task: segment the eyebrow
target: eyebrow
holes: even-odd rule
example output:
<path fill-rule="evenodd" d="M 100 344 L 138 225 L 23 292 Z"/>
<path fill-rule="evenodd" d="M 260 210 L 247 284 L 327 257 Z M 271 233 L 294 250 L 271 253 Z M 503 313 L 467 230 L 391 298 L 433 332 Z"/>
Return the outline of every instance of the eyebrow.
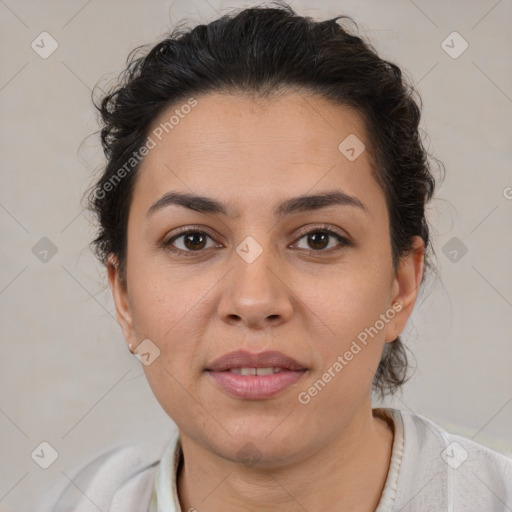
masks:
<path fill-rule="evenodd" d="M 313 195 L 302 195 L 285 200 L 274 209 L 274 215 L 280 218 L 295 213 L 316 210 L 336 205 L 347 206 L 351 206 L 361 210 L 368 214 L 366 206 L 357 198 L 339 190 L 318 193 Z M 173 191 L 165 194 L 150 207 L 147 212 L 147 217 L 151 216 L 161 209 L 174 205 L 177 205 L 206 214 L 219 214 L 235 218 L 240 217 L 239 210 L 234 210 L 230 213 L 227 205 L 212 198 L 192 194 L 175 192 Z"/>

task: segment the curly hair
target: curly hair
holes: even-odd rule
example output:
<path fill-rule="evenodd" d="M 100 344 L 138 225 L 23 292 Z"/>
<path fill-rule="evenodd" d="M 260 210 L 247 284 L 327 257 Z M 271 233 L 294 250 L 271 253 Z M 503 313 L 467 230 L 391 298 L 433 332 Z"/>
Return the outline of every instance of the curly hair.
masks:
<path fill-rule="evenodd" d="M 355 22 L 345 15 L 321 22 L 298 15 L 290 6 L 256 7 L 233 12 L 209 23 L 189 28 L 176 27 L 169 35 L 148 50 L 148 45 L 138 46 L 128 56 L 127 65 L 116 82 L 95 106 L 101 117 L 101 142 L 107 161 L 101 176 L 88 192 L 87 206 L 99 220 L 99 233 L 92 243 L 94 252 L 104 265 L 110 254 L 116 255 L 122 279 L 125 273 L 128 216 L 134 185 L 141 159 L 134 158 L 146 140 L 151 125 L 163 110 L 194 95 L 218 92 L 229 94 L 246 94 L 259 98 L 268 98 L 278 93 L 293 90 L 317 94 L 337 104 L 352 107 L 361 114 L 368 132 L 375 165 L 371 172 L 385 195 L 390 221 L 390 236 L 393 266 L 396 272 L 401 258 L 412 250 L 412 237 L 419 235 L 425 243 L 425 269 L 430 268 L 429 255 L 432 249 L 424 207 L 433 195 L 435 184 L 430 165 L 431 160 L 421 140 L 419 128 L 421 100 L 398 66 L 381 58 L 369 42 L 343 28 L 337 20 Z M 407 379 L 408 361 L 404 345 L 398 336 L 391 344 L 387 343 L 373 381 L 373 389 L 382 396 L 394 393 Z"/>

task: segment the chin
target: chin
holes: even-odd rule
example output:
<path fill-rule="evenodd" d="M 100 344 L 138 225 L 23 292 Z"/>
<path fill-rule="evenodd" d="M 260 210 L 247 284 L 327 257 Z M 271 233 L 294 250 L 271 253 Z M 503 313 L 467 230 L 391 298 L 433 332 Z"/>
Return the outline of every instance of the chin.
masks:
<path fill-rule="evenodd" d="M 307 451 L 304 446 L 300 446 L 290 442 L 291 439 L 301 439 L 297 434 L 281 433 L 279 435 L 275 432 L 269 435 L 276 426 L 276 422 L 266 428 L 242 428 L 236 434 L 223 436 L 222 441 L 211 447 L 218 455 L 230 461 L 240 463 L 249 468 L 256 468 L 267 469 L 281 466 L 292 463 L 302 458 L 303 452 Z"/>

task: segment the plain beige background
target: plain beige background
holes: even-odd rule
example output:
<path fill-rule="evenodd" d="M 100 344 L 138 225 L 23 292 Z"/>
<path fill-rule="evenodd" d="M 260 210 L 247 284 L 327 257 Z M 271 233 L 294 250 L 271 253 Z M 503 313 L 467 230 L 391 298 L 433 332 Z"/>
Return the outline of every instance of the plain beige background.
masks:
<path fill-rule="evenodd" d="M 0 511 L 37 510 L 37 494 L 101 451 L 129 441 L 151 440 L 163 446 L 175 427 L 154 398 L 144 378 L 140 363 L 128 353 L 115 317 L 105 274 L 87 247 L 95 231 L 79 200 L 103 161 L 97 136 L 85 138 L 98 129 L 91 101 L 91 89 L 120 73 L 130 50 L 143 43 L 155 43 L 179 21 L 208 22 L 234 8 L 259 4 L 255 2 L 217 1 L 52 1 L 0 0 L 1 66 L 0 90 L 1 147 L 0 224 L 2 235 L 0 277 L 1 334 L 0 405 Z M 510 264 L 512 203 L 512 63 L 511 0 L 435 1 L 320 1 L 315 3 L 295 0 L 290 4 L 301 14 L 323 19 L 344 13 L 353 17 L 383 56 L 400 64 L 420 91 L 424 102 L 423 127 L 429 135 L 428 148 L 446 165 L 446 178 L 429 210 L 440 276 L 430 281 L 404 336 L 415 357 L 416 373 L 399 397 L 385 404 L 423 414 L 448 429 L 512 456 L 512 269 Z M 45 440 L 59 455 L 49 469 L 42 469 L 30 456 Z M 45 59 L 30 47 L 44 30 L 55 39 L 59 47 Z"/>

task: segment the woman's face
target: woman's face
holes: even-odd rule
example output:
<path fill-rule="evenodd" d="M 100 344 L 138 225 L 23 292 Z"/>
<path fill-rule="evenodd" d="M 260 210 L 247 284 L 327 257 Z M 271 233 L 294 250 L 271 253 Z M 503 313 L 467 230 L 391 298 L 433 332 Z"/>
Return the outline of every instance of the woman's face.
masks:
<path fill-rule="evenodd" d="M 369 417 L 371 384 L 385 344 L 394 340 L 403 329 L 412 310 L 422 270 L 422 245 L 417 239 L 417 251 L 403 261 L 398 273 L 393 272 L 388 213 L 385 197 L 371 173 L 370 145 L 359 113 L 331 103 L 321 97 L 290 94 L 263 104 L 244 96 L 212 94 L 197 97 L 197 104 L 165 130 L 158 126 L 169 119 L 181 105 L 171 106 L 154 124 L 149 134 L 157 145 L 148 152 L 140 168 L 129 213 L 125 288 L 113 264 L 108 267 L 119 320 L 128 343 L 142 347 L 145 374 L 157 399 L 182 432 L 201 447 L 236 462 L 250 449 L 267 466 L 304 459 L 355 422 Z M 302 370 L 274 376 L 219 375 L 213 379 L 212 363 L 221 356 L 240 349 L 253 353 L 277 351 L 298 361 Z M 169 201 L 156 202 L 171 192 L 202 197 L 223 206 L 223 214 L 219 208 L 192 208 Z M 241 391 L 243 383 L 262 378 L 270 387 L 286 381 L 289 385 L 267 394 L 256 381 L 253 393 Z M 337 193 L 337 201 L 295 199 Z M 201 233 L 187 236 L 178 231 L 192 227 Z M 229 380 L 236 391 L 219 384 Z"/>

